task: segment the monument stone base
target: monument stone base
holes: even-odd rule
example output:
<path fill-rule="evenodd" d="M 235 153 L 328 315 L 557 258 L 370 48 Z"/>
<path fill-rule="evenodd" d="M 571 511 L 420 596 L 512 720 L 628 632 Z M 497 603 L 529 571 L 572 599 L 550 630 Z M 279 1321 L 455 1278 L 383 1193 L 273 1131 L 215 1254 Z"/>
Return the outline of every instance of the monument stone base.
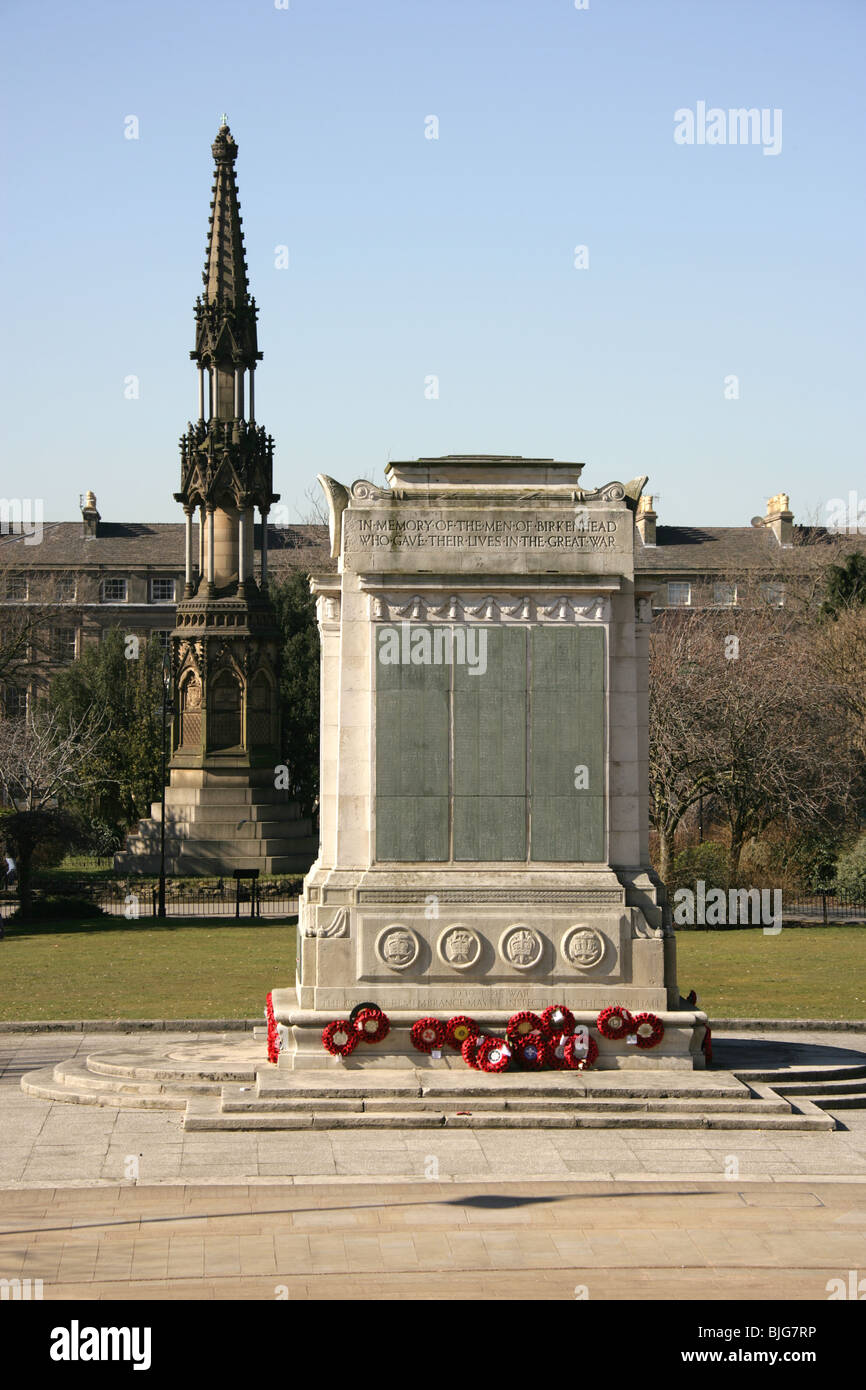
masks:
<path fill-rule="evenodd" d="M 242 767 L 217 771 L 198 768 L 172 768 L 165 794 L 165 827 L 166 873 L 177 876 L 231 873 L 235 869 L 258 869 L 262 875 L 305 873 L 319 848 L 310 820 L 302 817 L 297 803 L 287 800 L 285 793 L 275 789 L 273 770 Z M 115 872 L 151 874 L 159 873 L 161 802 L 154 802 L 150 818 L 140 821 L 138 830 L 127 838 L 125 849 L 114 857 Z"/>
<path fill-rule="evenodd" d="M 434 1060 L 414 1049 L 408 1032 L 418 1017 L 469 1014 L 485 1032 L 502 1036 L 509 1017 L 524 1009 L 540 1014 L 551 1004 L 563 1004 L 590 1029 L 600 1048 L 596 1068 L 648 1070 L 702 1068 L 706 1015 L 683 1009 L 676 984 L 675 938 L 664 931 L 663 891 L 647 871 L 618 875 L 612 868 L 500 871 L 480 887 L 478 869 L 470 864 L 448 873 L 419 866 L 405 872 L 372 868 L 366 871 L 324 870 L 317 863 L 308 876 L 300 912 L 296 988 L 272 992 L 275 1019 L 286 1030 L 278 1064 L 285 1069 L 348 1068 L 467 1067 L 460 1054 L 447 1048 Z M 361 1003 L 376 1003 L 390 1017 L 391 1033 L 381 1044 L 359 1047 L 345 1059 L 332 1059 L 321 1044 L 322 1028 Z M 599 1011 L 613 1004 L 659 1016 L 666 1031 L 661 1043 L 649 1051 L 599 1037 L 594 1027 Z"/>

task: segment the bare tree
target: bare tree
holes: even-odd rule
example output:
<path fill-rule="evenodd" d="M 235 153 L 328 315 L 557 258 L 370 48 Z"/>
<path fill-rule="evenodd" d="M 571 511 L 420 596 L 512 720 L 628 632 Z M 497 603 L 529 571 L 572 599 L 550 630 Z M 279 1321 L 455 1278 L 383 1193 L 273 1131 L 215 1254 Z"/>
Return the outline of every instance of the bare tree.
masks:
<path fill-rule="evenodd" d="M 81 618 L 76 603 L 67 601 L 60 596 L 74 589 L 75 577 L 72 572 L 40 571 L 22 563 L 22 541 L 20 535 L 0 535 L 0 688 L 7 690 L 19 682 L 45 678 L 52 662 L 52 628 L 60 623 L 75 626 Z"/>
<path fill-rule="evenodd" d="M 850 716 L 853 746 L 866 758 L 866 605 L 841 610 L 833 620 L 829 618 L 815 631 L 814 656 L 818 667 Z"/>
<path fill-rule="evenodd" d="M 651 817 L 660 837 L 662 877 L 669 867 L 673 836 L 687 809 L 703 794 L 711 794 L 726 820 L 730 835 L 730 871 L 736 876 L 744 844 L 774 822 L 803 825 L 830 825 L 850 809 L 858 772 L 849 755 L 848 716 L 813 656 L 817 618 L 763 602 L 759 592 L 742 592 L 738 609 L 667 616 L 651 637 L 650 708 Z"/>
<path fill-rule="evenodd" d="M 651 634 L 649 668 L 650 744 L 649 770 L 650 792 L 650 818 L 659 838 L 659 872 L 663 881 L 668 881 L 676 832 L 689 808 L 712 787 L 713 765 L 701 731 L 708 688 L 705 677 L 708 646 L 703 614 L 670 612 L 658 615 Z"/>
<path fill-rule="evenodd" d="M 55 712 L 44 712 L 25 718 L 0 720 L 0 792 L 8 810 L 0 821 L 3 835 L 17 852 L 21 914 L 25 918 L 32 913 L 32 869 L 34 852 L 40 844 L 73 833 L 73 823 L 62 809 L 62 798 L 82 793 L 93 782 L 88 770 L 105 736 L 107 722 L 104 714 L 91 710 L 64 726 Z"/>

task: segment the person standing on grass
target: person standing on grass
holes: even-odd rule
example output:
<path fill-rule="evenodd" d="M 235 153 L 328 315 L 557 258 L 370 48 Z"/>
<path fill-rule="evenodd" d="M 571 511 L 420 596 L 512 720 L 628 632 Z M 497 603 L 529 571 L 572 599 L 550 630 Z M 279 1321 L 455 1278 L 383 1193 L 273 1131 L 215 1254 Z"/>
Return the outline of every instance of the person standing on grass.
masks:
<path fill-rule="evenodd" d="M 0 860 L 0 888 L 12 888 L 17 878 L 17 866 L 9 851 Z M 4 918 L 0 913 L 0 941 L 5 938 Z"/>

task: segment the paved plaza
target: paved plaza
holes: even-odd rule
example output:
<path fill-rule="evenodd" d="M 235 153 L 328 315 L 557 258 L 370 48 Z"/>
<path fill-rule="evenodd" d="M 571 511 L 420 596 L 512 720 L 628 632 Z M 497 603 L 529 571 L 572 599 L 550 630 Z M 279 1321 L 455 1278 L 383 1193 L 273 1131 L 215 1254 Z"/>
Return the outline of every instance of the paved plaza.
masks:
<path fill-rule="evenodd" d="M 525 1272 L 520 1298 L 825 1299 L 827 1282 L 862 1266 L 866 1217 L 866 1110 L 838 1111 L 843 1128 L 832 1132 L 611 1130 L 426 1130 L 186 1133 L 180 1112 L 143 1112 L 42 1101 L 20 1091 L 22 1073 L 98 1049 L 135 1047 L 134 1034 L 4 1033 L 0 1039 L 0 1276 L 42 1279 L 45 1298 L 486 1298 L 502 1294 L 502 1272 Z M 810 1045 L 866 1056 L 866 1035 L 831 1033 L 808 1037 Z M 767 1036 L 767 1049 L 805 1043 L 802 1033 Z M 196 1034 L 164 1035 L 164 1039 L 192 1040 Z"/>

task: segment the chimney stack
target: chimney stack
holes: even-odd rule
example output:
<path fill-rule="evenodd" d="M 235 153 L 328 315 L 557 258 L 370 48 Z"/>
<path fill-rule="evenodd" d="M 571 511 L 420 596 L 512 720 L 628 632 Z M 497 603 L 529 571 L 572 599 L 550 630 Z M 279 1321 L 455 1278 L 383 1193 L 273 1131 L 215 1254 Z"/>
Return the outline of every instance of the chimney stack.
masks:
<path fill-rule="evenodd" d="M 96 505 L 96 496 L 92 491 L 88 491 L 85 496 L 84 502 L 81 508 L 83 527 L 82 532 L 83 538 L 92 538 L 98 535 L 98 525 L 101 518 Z"/>
<path fill-rule="evenodd" d="M 784 547 L 790 547 L 793 542 L 793 516 L 789 504 L 789 494 L 779 493 L 768 500 L 764 522 L 773 532 L 779 544 Z"/>
<path fill-rule="evenodd" d="M 636 515 L 636 525 L 645 546 L 656 546 L 656 525 L 657 515 L 653 507 L 654 497 L 646 494 L 639 498 Z"/>

